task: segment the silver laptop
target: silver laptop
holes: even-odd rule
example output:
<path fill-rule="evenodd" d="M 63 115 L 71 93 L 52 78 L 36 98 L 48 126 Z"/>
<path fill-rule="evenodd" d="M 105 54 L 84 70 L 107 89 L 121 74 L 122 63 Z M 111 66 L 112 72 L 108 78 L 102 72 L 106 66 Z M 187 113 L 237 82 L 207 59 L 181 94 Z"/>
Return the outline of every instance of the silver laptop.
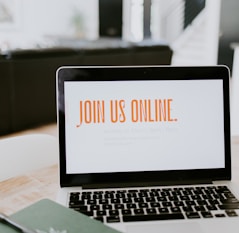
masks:
<path fill-rule="evenodd" d="M 233 187 L 231 181 L 230 128 L 229 103 L 229 72 L 225 66 L 203 67 L 142 66 L 140 67 L 61 67 L 57 72 L 57 95 L 60 157 L 60 182 L 61 188 L 58 199 L 60 203 L 84 214 L 122 232 L 138 233 L 143 232 L 151 233 L 158 232 L 238 232 L 239 226 L 239 202 L 237 198 L 237 187 Z"/>

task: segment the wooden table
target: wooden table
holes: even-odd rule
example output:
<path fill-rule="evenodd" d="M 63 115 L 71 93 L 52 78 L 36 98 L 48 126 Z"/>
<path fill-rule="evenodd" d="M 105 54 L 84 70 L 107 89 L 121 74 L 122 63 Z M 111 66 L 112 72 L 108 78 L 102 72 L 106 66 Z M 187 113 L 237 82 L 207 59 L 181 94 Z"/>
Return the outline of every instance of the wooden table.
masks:
<path fill-rule="evenodd" d="M 35 172 L 20 176 L 1 182 L 0 183 L 0 212 L 4 212 L 6 214 L 11 214 L 43 198 L 47 198 L 52 200 L 56 200 L 56 196 L 59 189 L 58 165 L 53 165 L 55 166 L 48 167 Z M 232 181 L 238 184 L 239 188 L 239 137 L 233 137 L 232 142 Z"/>
<path fill-rule="evenodd" d="M 2 212 L 9 215 L 35 202 L 44 198 L 47 198 L 52 200 L 56 200 L 57 191 L 59 187 L 58 176 L 58 164 L 53 166 L 49 167 L 24 175 L 9 179 L 0 183 L 0 212 Z"/>

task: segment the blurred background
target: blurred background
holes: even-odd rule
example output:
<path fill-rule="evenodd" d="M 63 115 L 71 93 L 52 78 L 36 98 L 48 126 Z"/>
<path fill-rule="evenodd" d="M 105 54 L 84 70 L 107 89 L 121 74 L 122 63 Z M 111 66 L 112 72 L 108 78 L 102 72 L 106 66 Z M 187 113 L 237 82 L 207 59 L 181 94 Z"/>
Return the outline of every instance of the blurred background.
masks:
<path fill-rule="evenodd" d="M 104 49 L 104 55 L 108 52 L 115 53 L 115 49 L 121 49 L 135 52 L 138 47 L 152 58 L 152 64 L 184 65 L 212 65 L 223 64 L 229 67 L 234 84 L 232 90 L 232 134 L 239 134 L 238 117 L 238 82 L 234 81 L 238 75 L 235 56 L 239 41 L 239 0 L 233 0 L 106 0 L 19 0 L 0 0 L 0 77 L 5 80 L 7 86 L 1 94 L 0 103 L 5 109 L 0 118 L 12 121 L 0 123 L 0 135 L 40 124 L 55 121 L 55 91 L 53 91 L 54 79 L 48 84 L 39 83 L 33 87 L 29 85 L 29 80 L 32 80 L 34 75 L 25 72 L 29 66 L 34 67 L 33 60 L 41 65 L 31 72 L 44 76 L 53 77 L 57 66 L 69 64 L 74 65 L 88 64 L 93 65 L 107 65 L 112 58 L 107 59 L 101 56 Z M 38 105 L 41 113 L 49 111 L 48 115 L 41 115 L 33 105 L 26 106 L 27 99 L 33 99 L 35 104 L 37 99 L 41 102 L 52 102 L 51 106 L 40 107 L 40 102 Z M 154 46 L 168 46 L 169 55 L 151 55 L 150 49 Z M 51 57 L 63 58 L 62 48 L 67 49 L 67 54 L 71 53 L 75 56 L 81 55 L 81 60 L 72 60 L 72 56 L 60 61 Z M 88 53 L 92 53 L 93 49 L 100 55 L 99 60 L 85 62 Z M 145 64 L 146 60 L 137 61 L 130 58 L 128 64 Z M 47 67 L 54 64 L 48 73 L 41 73 L 42 67 Z M 44 97 L 42 91 L 34 98 L 37 93 L 36 87 L 44 87 Z M 21 111 L 26 113 L 17 117 L 21 124 L 14 118 Z M 114 64 L 123 59 L 118 59 L 114 56 Z M 44 63 L 42 57 L 52 59 Z M 19 71 L 16 65 L 25 66 Z M 21 87 L 26 85 L 27 92 Z M 8 101 L 5 96 L 12 96 Z M 37 120 L 33 120 L 36 114 L 38 116 Z M 53 55 L 52 49 L 57 49 L 61 52 L 55 50 Z M 28 81 L 23 79 L 29 75 Z M 20 79 L 22 83 L 16 84 Z M 32 93 L 26 94 L 32 89 Z M 20 101 L 23 95 L 25 99 Z M 33 109 L 32 112 L 26 109 Z M 20 77 L 15 77 L 21 73 Z M 53 88 L 48 89 L 49 85 Z"/>
<path fill-rule="evenodd" d="M 194 51 L 203 57 L 203 51 L 207 52 L 206 59 L 197 59 L 204 63 L 217 61 L 218 63 L 228 65 L 231 69 L 232 65 L 233 50 L 230 44 L 239 40 L 239 14 L 238 16 L 239 2 L 236 0 L 169 0 L 165 1 L 161 0 L 90 0 L 86 1 L 82 0 L 44 0 L 40 1 L 32 0 L 0 0 L 0 47 L 1 51 L 17 48 L 27 48 L 52 46 L 60 40 L 74 39 L 89 40 L 96 40 L 100 37 L 112 37 L 121 38 L 128 41 L 138 41 L 148 38 L 158 41 L 164 41 L 172 45 L 178 55 L 180 48 L 183 52 L 186 47 L 190 48 L 190 54 Z M 208 56 L 208 49 L 215 50 L 210 59 Z M 187 50 L 182 56 L 188 57 Z M 188 30 L 190 27 L 194 27 L 189 34 Z M 212 47 L 218 47 L 218 56 L 216 49 Z M 189 57 L 188 61 L 192 61 Z"/>

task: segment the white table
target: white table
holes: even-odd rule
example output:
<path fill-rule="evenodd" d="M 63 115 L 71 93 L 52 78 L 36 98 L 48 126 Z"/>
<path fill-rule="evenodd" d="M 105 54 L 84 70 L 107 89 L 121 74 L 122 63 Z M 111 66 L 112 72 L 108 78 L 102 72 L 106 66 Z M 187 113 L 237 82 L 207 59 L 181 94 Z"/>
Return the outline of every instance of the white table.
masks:
<path fill-rule="evenodd" d="M 11 214 L 39 200 L 43 198 L 48 198 L 52 200 L 56 200 L 56 196 L 59 188 L 58 164 L 52 166 L 41 169 L 25 175 L 18 176 L 2 182 L 0 182 L 0 212 L 3 212 L 7 214 Z M 239 137 L 232 137 L 232 180 L 239 185 Z"/>

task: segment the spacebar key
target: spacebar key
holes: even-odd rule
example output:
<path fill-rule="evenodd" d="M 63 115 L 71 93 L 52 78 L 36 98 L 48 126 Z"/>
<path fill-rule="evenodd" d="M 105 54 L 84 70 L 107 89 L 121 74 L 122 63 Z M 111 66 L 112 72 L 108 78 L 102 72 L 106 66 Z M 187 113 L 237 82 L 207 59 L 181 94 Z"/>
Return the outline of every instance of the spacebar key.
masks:
<path fill-rule="evenodd" d="M 184 219 L 184 217 L 182 213 L 172 213 L 170 214 L 163 214 L 147 215 L 127 215 L 123 216 L 123 221 L 126 222 L 141 221 L 145 221 L 162 220 L 167 220 L 180 219 Z"/>

